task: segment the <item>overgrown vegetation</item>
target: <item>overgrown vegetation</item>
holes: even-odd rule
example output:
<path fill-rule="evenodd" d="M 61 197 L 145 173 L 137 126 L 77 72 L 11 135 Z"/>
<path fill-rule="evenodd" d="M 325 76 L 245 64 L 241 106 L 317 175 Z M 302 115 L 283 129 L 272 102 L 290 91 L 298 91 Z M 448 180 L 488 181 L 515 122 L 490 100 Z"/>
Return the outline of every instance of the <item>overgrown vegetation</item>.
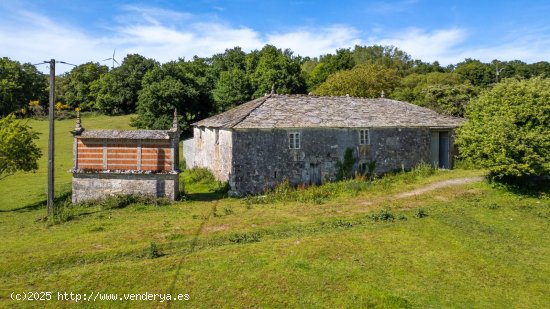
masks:
<path fill-rule="evenodd" d="M 468 105 L 466 114 L 469 120 L 458 130 L 456 142 L 460 149 L 462 157 L 483 167 L 489 169 L 491 176 L 500 179 L 513 177 L 550 175 L 550 79 L 534 78 L 529 80 L 508 79 L 503 81 L 491 89 L 482 93 L 478 99 L 474 100 Z"/>
<path fill-rule="evenodd" d="M 280 202 L 294 202 L 318 204 L 322 204 L 328 201 L 341 197 L 350 197 L 357 196 L 360 192 L 373 191 L 379 189 L 385 190 L 400 184 L 409 184 L 420 179 L 424 179 L 432 175 L 436 172 L 429 164 L 422 162 L 410 171 L 404 171 L 394 174 L 388 174 L 381 178 L 371 178 L 365 175 L 357 174 L 354 178 L 333 182 L 329 182 L 319 186 L 314 185 L 307 187 L 302 186 L 294 187 L 286 180 L 279 184 L 271 190 L 268 190 L 265 195 L 259 196 L 249 196 L 243 199 L 245 205 L 264 204 L 270 204 Z"/>
<path fill-rule="evenodd" d="M 13 174 L 17 171 L 35 171 L 38 167 L 37 161 L 43 153 L 38 147 L 35 142 L 38 138 L 38 133 L 34 131 L 26 124 L 18 120 L 12 114 L 0 119 L 0 180 L 8 176 Z"/>
<path fill-rule="evenodd" d="M 109 210 L 125 208 L 131 205 L 137 204 L 147 206 L 165 206 L 173 203 L 170 199 L 163 197 L 156 197 L 144 195 L 116 195 L 108 196 L 102 199 L 96 200 L 90 200 L 75 204 L 71 203 L 71 193 L 68 192 L 63 194 L 55 200 L 55 212 L 52 217 L 45 218 L 51 224 L 59 224 L 67 222 L 81 216 L 85 216 L 90 214 L 89 209 L 95 207 L 101 210 Z"/>

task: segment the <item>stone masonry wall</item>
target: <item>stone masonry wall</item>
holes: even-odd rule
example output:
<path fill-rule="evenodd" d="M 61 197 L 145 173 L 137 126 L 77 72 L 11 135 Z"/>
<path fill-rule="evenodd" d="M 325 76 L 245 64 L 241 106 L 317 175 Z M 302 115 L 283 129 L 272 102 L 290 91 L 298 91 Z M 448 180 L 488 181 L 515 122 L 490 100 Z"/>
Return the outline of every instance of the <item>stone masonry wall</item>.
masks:
<path fill-rule="evenodd" d="M 108 195 L 129 194 L 149 195 L 159 197 L 166 197 L 173 200 L 179 197 L 179 174 L 131 174 L 99 173 L 74 173 L 72 185 L 72 203 L 78 203 L 86 200 L 101 199 Z"/>
<path fill-rule="evenodd" d="M 194 128 L 194 161 L 190 164 L 188 164 L 188 168 L 197 167 L 201 167 L 208 168 L 219 181 L 228 181 L 231 170 L 232 162 L 232 146 L 233 148 L 232 136 L 233 132 L 229 130 L 208 128 Z M 187 152 L 184 149 L 184 154 Z"/>
<path fill-rule="evenodd" d="M 358 170 L 361 163 L 376 160 L 376 173 L 383 173 L 395 170 L 410 169 L 422 161 L 429 162 L 430 158 L 430 129 L 417 128 L 378 128 L 370 129 L 370 145 L 359 145 L 359 128 L 302 128 L 300 129 L 242 129 L 233 131 L 233 167 L 229 180 L 234 194 L 242 195 L 262 193 L 266 188 L 270 188 L 286 179 L 293 185 L 319 183 L 335 180 L 337 171 L 336 164 L 339 160 L 343 161 L 345 151 L 348 147 L 352 149 L 357 160 L 353 171 Z M 301 149 L 289 149 L 289 132 L 301 132 Z"/>

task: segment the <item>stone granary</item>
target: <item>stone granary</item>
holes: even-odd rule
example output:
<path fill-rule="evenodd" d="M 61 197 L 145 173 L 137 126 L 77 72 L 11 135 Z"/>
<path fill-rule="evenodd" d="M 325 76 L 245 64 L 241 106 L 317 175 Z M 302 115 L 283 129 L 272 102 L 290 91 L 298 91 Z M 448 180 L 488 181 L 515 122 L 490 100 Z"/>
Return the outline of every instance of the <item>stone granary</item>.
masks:
<path fill-rule="evenodd" d="M 376 161 L 376 174 L 412 168 L 423 161 L 440 168 L 451 168 L 453 158 L 453 130 L 462 124 L 463 119 L 439 114 L 431 110 L 408 103 L 383 98 L 372 99 L 349 97 L 329 97 L 298 95 L 283 95 L 271 94 L 241 105 L 228 111 L 193 124 L 193 138 L 184 142 L 184 156 L 188 167 L 207 167 L 220 181 L 228 181 L 234 194 L 241 195 L 260 193 L 286 179 L 292 184 L 318 184 L 336 179 L 338 162 L 343 162 L 346 149 L 352 149 L 355 160 L 353 171 L 363 172 L 371 161 Z"/>
<path fill-rule="evenodd" d="M 98 130 L 88 131 L 81 127 L 79 115 L 74 133 L 72 179 L 72 203 L 93 199 L 99 199 L 109 195 L 128 194 L 138 194 L 169 198 L 173 200 L 179 197 L 179 161 L 178 148 L 180 131 L 177 124 L 176 113 L 174 113 L 173 127 L 169 130 Z"/>

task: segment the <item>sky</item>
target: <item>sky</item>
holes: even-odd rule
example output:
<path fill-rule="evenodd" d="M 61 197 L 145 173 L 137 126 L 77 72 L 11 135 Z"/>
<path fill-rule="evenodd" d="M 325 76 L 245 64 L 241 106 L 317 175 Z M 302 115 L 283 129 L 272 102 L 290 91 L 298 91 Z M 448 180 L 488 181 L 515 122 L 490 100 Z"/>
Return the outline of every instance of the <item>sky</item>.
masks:
<path fill-rule="evenodd" d="M 441 65 L 455 64 L 468 58 L 489 62 L 495 58 L 503 61 L 520 60 L 529 63 L 550 60 L 550 1 L 446 1 L 412 0 L 390 1 L 330 1 L 292 0 L 288 1 L 216 0 L 172 1 L 161 0 L 139 1 L 80 1 L 76 0 L 36 1 L 0 0 L 0 56 L 23 62 L 36 63 L 51 59 L 80 64 L 92 61 L 112 66 L 112 61 L 102 59 L 111 58 L 116 48 L 115 59 L 120 63 L 126 54 L 136 53 L 155 59 L 162 63 L 180 58 L 189 59 L 195 55 L 207 57 L 238 45 L 245 51 L 260 49 L 266 44 L 272 44 L 280 48 L 289 48 L 297 55 L 314 57 L 357 45 L 392 45 L 406 52 L 414 58 L 428 62 L 439 61 Z M 69 71 L 72 67 L 59 64 L 57 72 Z"/>

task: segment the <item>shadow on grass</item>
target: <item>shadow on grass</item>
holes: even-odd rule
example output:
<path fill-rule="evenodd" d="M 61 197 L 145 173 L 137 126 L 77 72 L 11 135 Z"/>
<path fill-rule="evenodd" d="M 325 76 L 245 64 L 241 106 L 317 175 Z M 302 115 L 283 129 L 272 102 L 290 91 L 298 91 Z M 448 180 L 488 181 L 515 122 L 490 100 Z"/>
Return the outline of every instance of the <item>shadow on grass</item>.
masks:
<path fill-rule="evenodd" d="M 223 199 L 227 196 L 227 194 L 219 192 L 200 192 L 196 193 L 189 193 L 185 195 L 188 200 L 197 201 L 215 201 Z"/>
<path fill-rule="evenodd" d="M 47 200 L 43 200 L 17 208 L 6 210 L 0 210 L 0 212 L 28 212 L 44 208 L 47 206 Z M 58 205 L 59 204 L 71 198 L 71 192 L 65 192 L 55 197 L 54 198 L 54 204 Z"/>
<path fill-rule="evenodd" d="M 547 176 L 533 176 L 511 177 L 504 177 L 500 178 L 492 177 L 488 177 L 489 182 L 494 185 L 505 189 L 515 194 L 525 196 L 538 198 L 544 196 L 550 196 L 550 176 L 546 175 Z"/>

